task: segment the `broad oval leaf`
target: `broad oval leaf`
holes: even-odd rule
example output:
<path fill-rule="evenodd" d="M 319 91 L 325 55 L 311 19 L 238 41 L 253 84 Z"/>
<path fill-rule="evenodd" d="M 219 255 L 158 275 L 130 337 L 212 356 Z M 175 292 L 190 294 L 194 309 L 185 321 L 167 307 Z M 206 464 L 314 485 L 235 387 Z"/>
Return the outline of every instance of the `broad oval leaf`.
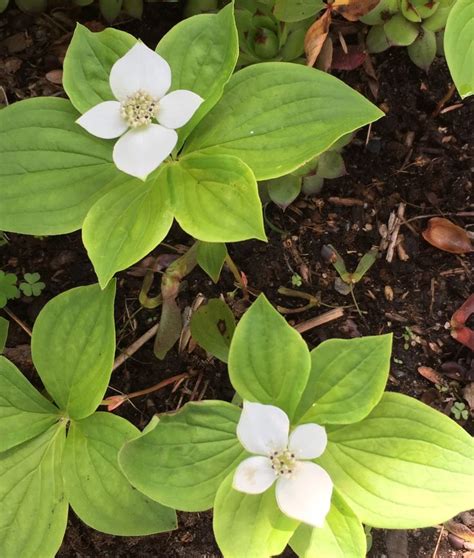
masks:
<path fill-rule="evenodd" d="M 68 100 L 54 98 L 37 98 L 16 103 L 0 111 L 0 230 L 39 235 L 61 234 L 79 229 L 90 207 L 103 195 L 127 177 L 118 171 L 112 161 L 112 144 L 89 134 L 74 122 L 79 116 Z"/>
<path fill-rule="evenodd" d="M 100 32 L 92 32 L 81 24 L 77 24 L 64 61 L 63 86 L 72 103 L 79 112 L 83 113 L 101 102 L 114 99 L 109 83 L 109 76 L 113 64 L 129 50 L 133 47 L 137 40 L 128 33 L 112 28 L 108 28 Z"/>
<path fill-rule="evenodd" d="M 39 315 L 34 325 L 31 345 L 33 361 L 47 390 L 61 409 L 67 412 L 71 418 L 78 420 L 86 417 L 94 412 L 104 396 L 111 374 L 115 349 L 114 303 L 115 283 L 111 282 L 103 292 L 97 284 L 72 289 L 59 295 L 47 303 Z"/>
<path fill-rule="evenodd" d="M 251 170 L 239 159 L 231 156 L 195 153 L 181 159 L 178 163 L 169 166 L 168 181 L 176 220 L 187 233 L 200 240 L 211 242 L 233 242 L 255 238 L 266 241 L 262 210 L 255 178 Z"/>
<path fill-rule="evenodd" d="M 81 421 L 71 423 L 64 452 L 63 471 L 66 495 L 75 513 L 88 525 L 99 531 L 115 535 L 128 536 L 146 535 L 176 529 L 176 515 L 174 511 L 151 500 L 132 487 L 119 468 L 118 459 L 118 452 L 126 442 L 140 435 L 139 430 L 126 420 L 113 414 L 98 412 Z"/>
<path fill-rule="evenodd" d="M 215 537 L 221 551 L 226 558 L 266 558 L 280 554 L 285 548 L 299 523 L 283 515 L 277 506 L 273 487 L 262 494 L 252 495 L 236 491 L 232 488 L 233 473 L 230 473 L 219 488 L 215 499 L 213 524 Z"/>
<path fill-rule="evenodd" d="M 205 401 L 198 403 L 188 403 L 177 414 L 162 415 L 156 426 L 140 437 L 127 443 L 119 454 L 119 462 L 126 476 L 137 489 L 153 499 L 165 505 L 184 511 L 202 511 L 212 507 L 217 490 L 229 471 L 233 471 L 246 454 L 236 436 L 236 428 L 241 412 L 238 407 L 221 401 Z"/>
<path fill-rule="evenodd" d="M 9 326 L 9 322 L 6 318 L 0 317 L 0 353 L 1 355 L 4 351 L 5 347 L 8 336 Z"/>
<path fill-rule="evenodd" d="M 298 418 L 303 422 L 315 422 L 321 424 L 347 424 L 360 421 L 369 414 L 382 397 L 389 374 L 392 336 L 388 334 L 351 339 L 331 339 L 322 343 L 311 352 L 311 373 L 304 393 L 298 407 Z"/>
<path fill-rule="evenodd" d="M 207 274 L 213 281 L 214 283 L 218 282 L 225 260 L 228 254 L 225 243 L 214 243 L 204 242 L 200 241 L 198 245 L 197 254 L 197 260 L 198 264 Z"/>
<path fill-rule="evenodd" d="M 239 54 L 237 32 L 233 12 L 233 5 L 228 5 L 216 14 L 202 14 L 186 19 L 175 26 L 163 37 L 155 50 L 169 62 L 172 72 L 172 90 L 181 89 L 190 90 L 198 94 L 203 98 L 204 102 L 188 124 L 179 130 L 179 137 L 178 148 L 190 132 L 203 117 L 215 104 L 221 96 L 225 85 L 232 75 Z"/>
<path fill-rule="evenodd" d="M 32 438 L 44 432 L 60 419 L 58 409 L 40 394 L 28 381 L 13 363 L 0 355 L 0 452 L 7 450 Z"/>
<path fill-rule="evenodd" d="M 383 114 L 378 108 L 341 81 L 323 72 L 296 64 L 277 62 L 270 62 L 250 66 L 234 74 L 225 89 L 224 94 L 218 103 L 200 123 L 190 136 L 184 148 L 185 153 L 200 150 L 215 154 L 225 154 L 237 156 L 250 167 L 258 180 L 275 178 L 289 173 L 327 149 L 342 136 L 380 118 Z"/>
<path fill-rule="evenodd" d="M 319 11 L 325 7 L 323 0 L 275 0 L 274 15 L 278 20 L 286 22 L 294 22 L 303 20 L 316 15 Z"/>
<path fill-rule="evenodd" d="M 458 91 L 462 99 L 474 93 L 474 3 L 470 0 L 457 0 L 449 13 L 444 35 L 444 49 L 446 58 L 451 75 Z"/>
<path fill-rule="evenodd" d="M 229 356 L 229 373 L 231 382 L 240 396 L 245 400 L 274 405 L 284 410 L 292 419 L 309 377 L 311 362 L 310 354 L 304 340 L 271 305 L 264 295 L 260 295 L 237 325 L 231 344 Z"/>
<path fill-rule="evenodd" d="M 199 307 L 197 311 L 192 315 L 190 324 L 192 336 L 197 343 L 207 351 L 222 361 L 227 363 L 230 344 L 235 328 L 235 319 L 233 313 L 224 301 L 220 299 L 211 299 L 204 305 Z"/>
<path fill-rule="evenodd" d="M 330 511 L 322 528 L 313 528 L 308 525 L 302 524 L 298 527 L 290 541 L 290 545 L 299 558 L 311 558 L 315 557 L 328 558 L 362 558 L 366 557 L 367 545 L 366 536 L 361 522 L 335 489 L 332 498 Z"/>
<path fill-rule="evenodd" d="M 169 207 L 166 184 L 160 183 L 161 170 L 157 176 L 145 182 L 131 177 L 125 183 L 111 191 L 94 204 L 85 219 L 82 232 L 84 244 L 103 289 L 116 272 L 125 269 L 147 255 L 164 239 L 173 222 L 173 216 Z"/>
<path fill-rule="evenodd" d="M 0 500 L 2 504 L 0 508 L 0 557 L 5 558 L 53 558 L 60 547 L 66 529 L 68 506 L 64 493 L 61 472 L 61 461 L 65 438 L 64 423 L 51 427 L 40 435 L 18 446 L 0 454 Z"/>
<path fill-rule="evenodd" d="M 474 506 L 474 443 L 468 433 L 446 416 L 407 396 L 394 393 L 386 393 L 372 413 L 362 421 L 351 425 L 327 427 L 329 442 L 326 451 L 318 461 L 331 477 L 337 489 L 362 522 L 373 527 L 404 529 L 429 526 L 446 521 L 457 514 Z"/>

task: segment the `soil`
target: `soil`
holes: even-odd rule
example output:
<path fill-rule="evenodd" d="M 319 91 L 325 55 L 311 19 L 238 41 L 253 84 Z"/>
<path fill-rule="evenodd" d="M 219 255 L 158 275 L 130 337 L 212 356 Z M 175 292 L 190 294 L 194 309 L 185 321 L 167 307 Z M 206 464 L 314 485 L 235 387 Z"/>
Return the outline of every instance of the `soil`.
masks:
<path fill-rule="evenodd" d="M 474 361 L 470 350 L 454 340 L 445 326 L 453 313 L 473 291 L 473 257 L 455 255 L 433 248 L 421 236 L 430 215 L 446 216 L 465 229 L 473 231 L 472 140 L 472 100 L 461 102 L 455 94 L 445 105 L 453 110 L 432 116 L 451 84 L 445 61 L 437 59 L 427 75 L 412 64 L 403 49 L 392 49 L 374 59 L 380 93 L 376 101 L 387 116 L 359 133 L 344 153 L 347 175 L 327 182 L 319 196 L 298 199 L 284 211 L 273 205 L 266 208 L 269 243 L 251 241 L 228 246 L 236 266 L 246 275 L 251 296 L 263 291 L 274 304 L 295 310 L 306 302 L 277 293 L 280 286 L 317 296 L 324 305 L 346 307 L 344 317 L 308 331 L 304 336 L 311 348 L 328 338 L 394 333 L 393 365 L 387 389 L 409 394 L 449 414 L 454 401 L 463 401 L 462 389 L 474 380 Z M 0 18 L 0 103 L 6 104 L 35 95 L 63 95 L 60 80 L 61 64 L 76 18 L 97 30 L 103 26 L 94 7 L 83 10 L 57 9 L 44 14 L 26 15 L 11 7 Z M 233 394 L 224 365 L 197 347 L 192 351 L 173 348 L 162 362 L 156 359 L 150 341 L 113 374 L 109 394 L 128 393 L 148 387 L 183 371 L 192 375 L 174 390 L 169 387 L 119 407 L 116 411 L 142 429 L 155 413 L 175 409 L 191 399 L 231 399 Z M 12 273 L 39 272 L 47 287 L 39 297 L 14 300 L 8 308 L 30 327 L 46 301 L 71 287 L 96 282 L 79 233 L 42 238 L 8 234 L 8 243 L 0 248 L 0 268 Z M 211 513 L 179 514 L 179 529 L 174 532 L 142 538 L 113 537 L 89 529 L 71 512 L 59 558 L 100 557 L 212 558 L 221 556 L 213 539 Z M 401 204 L 406 204 L 405 216 L 410 226 L 401 226 L 402 247 L 389 264 L 383 254 L 353 290 L 361 313 L 356 310 L 351 297 L 340 294 L 334 287 L 337 273 L 324 256 L 323 245 L 334 245 L 351 271 L 363 254 L 381 243 L 380 229 Z M 159 320 L 159 311 L 143 309 L 137 301 L 143 279 L 131 271 L 119 273 L 116 318 L 119 353 Z M 227 268 L 216 285 L 198 268 L 184 279 L 178 301 L 182 309 L 189 307 L 200 293 L 209 298 L 224 295 L 238 318 L 247 307 Z M 181 17 L 178 4 L 147 4 L 143 22 L 127 21 L 117 24 L 152 45 Z M 12 321 L 7 354 L 37 386 L 38 382 L 28 351 L 29 336 Z M 439 527 L 409 532 L 407 557 L 432 557 L 439 539 Z M 178 252 L 192 241 L 175 225 L 164 243 L 152 255 Z M 361 69 L 337 75 L 373 101 L 367 75 Z M 440 558 L 461 557 L 466 553 L 451 546 L 444 530 L 436 555 Z M 447 390 L 441 391 L 417 371 L 420 366 L 431 367 L 443 377 Z M 373 558 L 387 556 L 386 533 L 374 530 Z M 329 309 L 324 306 L 288 315 L 291 323 L 300 323 Z M 472 423 L 460 422 L 472 432 Z M 160 274 L 155 275 L 155 294 Z M 301 286 L 292 285 L 300 276 Z M 283 556 L 295 556 L 288 549 Z"/>

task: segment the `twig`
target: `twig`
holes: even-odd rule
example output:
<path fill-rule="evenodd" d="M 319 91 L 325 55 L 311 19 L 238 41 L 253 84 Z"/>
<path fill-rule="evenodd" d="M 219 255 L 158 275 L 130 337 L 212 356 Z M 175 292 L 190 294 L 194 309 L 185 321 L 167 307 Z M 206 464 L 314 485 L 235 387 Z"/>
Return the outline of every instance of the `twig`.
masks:
<path fill-rule="evenodd" d="M 386 260 L 389 264 L 392 262 L 397 242 L 399 232 L 401 224 L 404 219 L 404 216 L 406 205 L 405 203 L 401 202 L 398 207 L 396 216 L 393 224 L 392 231 L 389 231 L 390 237 L 390 241 L 387 249 Z"/>
<path fill-rule="evenodd" d="M 470 217 L 474 217 L 474 211 L 464 211 L 460 212 L 454 212 L 442 213 L 423 215 L 413 217 L 407 220 L 403 220 L 403 224 L 406 224 L 416 220 L 425 219 L 434 217 L 447 216 Z"/>
<path fill-rule="evenodd" d="M 432 558 L 436 558 L 437 556 L 437 555 L 441 540 L 444 530 L 444 525 L 442 525 L 441 528 L 439 536 L 437 542 Z"/>
<path fill-rule="evenodd" d="M 451 84 L 447 92 L 443 97 L 438 103 L 435 109 L 431 115 L 432 119 L 438 116 L 445 105 L 451 98 L 454 94 L 456 90 L 455 84 Z"/>
<path fill-rule="evenodd" d="M 30 337 L 32 336 L 32 332 L 30 328 L 19 318 L 10 310 L 6 307 L 4 307 L 3 310 L 6 314 L 18 324 Z"/>
<path fill-rule="evenodd" d="M 159 327 L 159 323 L 157 323 L 144 334 L 133 343 L 118 356 L 115 360 L 113 366 L 113 371 L 119 367 L 129 358 L 136 352 L 149 340 L 155 335 Z"/>
<path fill-rule="evenodd" d="M 294 329 L 300 333 L 303 333 L 317 327 L 340 318 L 344 316 L 344 310 L 341 308 L 335 308 L 316 317 L 300 323 L 295 325 Z"/>

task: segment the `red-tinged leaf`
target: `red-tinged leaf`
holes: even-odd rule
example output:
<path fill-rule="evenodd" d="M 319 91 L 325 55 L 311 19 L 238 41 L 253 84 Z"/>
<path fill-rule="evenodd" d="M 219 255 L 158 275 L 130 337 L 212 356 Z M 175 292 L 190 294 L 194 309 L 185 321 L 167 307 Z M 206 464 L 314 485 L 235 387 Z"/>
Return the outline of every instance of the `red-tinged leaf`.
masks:
<path fill-rule="evenodd" d="M 336 0 L 331 5 L 331 9 L 335 11 L 349 21 L 357 21 L 376 7 L 380 0 Z"/>
<path fill-rule="evenodd" d="M 367 56 L 367 53 L 363 51 L 363 50 L 356 46 L 349 45 L 347 54 L 341 47 L 334 49 L 332 61 L 332 68 L 339 70 L 352 70 L 357 68 L 363 64 Z"/>
<path fill-rule="evenodd" d="M 472 314 L 474 314 L 474 293 L 468 297 L 468 298 L 458 309 L 453 315 L 451 319 L 451 326 L 454 328 L 458 328 L 464 326 L 467 321 Z"/>
<path fill-rule="evenodd" d="M 455 329 L 451 331 L 451 336 L 459 342 L 467 347 L 473 351 L 474 351 L 474 331 L 466 327 Z"/>
<path fill-rule="evenodd" d="M 110 396 L 103 401 L 108 402 L 107 409 L 109 412 L 114 410 L 121 406 L 126 399 L 126 397 L 124 396 Z"/>
<path fill-rule="evenodd" d="M 313 66 L 315 63 L 320 53 L 328 34 L 332 18 L 330 9 L 327 9 L 324 14 L 311 25 L 306 34 L 304 45 L 308 66 Z"/>
<path fill-rule="evenodd" d="M 423 366 L 418 366 L 418 373 L 428 380 L 436 385 L 443 385 L 446 383 L 442 375 L 431 367 Z"/>

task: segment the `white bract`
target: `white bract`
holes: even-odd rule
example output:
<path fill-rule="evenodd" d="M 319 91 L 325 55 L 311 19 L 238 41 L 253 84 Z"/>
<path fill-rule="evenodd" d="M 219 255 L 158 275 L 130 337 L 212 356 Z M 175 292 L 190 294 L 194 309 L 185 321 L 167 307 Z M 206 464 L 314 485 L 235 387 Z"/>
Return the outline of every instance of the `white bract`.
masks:
<path fill-rule="evenodd" d="M 171 70 L 166 60 L 142 43 L 138 43 L 112 66 L 109 82 L 113 94 L 117 100 L 101 102 L 83 114 L 76 122 L 92 134 L 103 139 L 119 138 L 114 147 L 113 158 L 115 165 L 124 172 L 143 180 L 168 157 L 176 145 L 178 137 L 175 129 L 182 127 L 190 120 L 203 101 L 199 95 L 187 90 L 176 90 L 166 94 L 171 85 Z"/>
<path fill-rule="evenodd" d="M 330 508 L 333 485 L 331 478 L 325 470 L 310 460 L 317 458 L 324 452 L 327 444 L 327 436 L 324 427 L 311 423 L 298 426 L 290 433 L 290 421 L 285 412 L 277 407 L 258 403 L 244 402 L 243 409 L 237 428 L 237 437 L 245 449 L 255 455 L 242 461 L 236 469 L 233 479 L 233 486 L 236 490 L 251 494 L 261 494 L 276 482 L 275 491 L 277 503 L 281 511 L 289 517 L 315 527 L 322 527 Z"/>

